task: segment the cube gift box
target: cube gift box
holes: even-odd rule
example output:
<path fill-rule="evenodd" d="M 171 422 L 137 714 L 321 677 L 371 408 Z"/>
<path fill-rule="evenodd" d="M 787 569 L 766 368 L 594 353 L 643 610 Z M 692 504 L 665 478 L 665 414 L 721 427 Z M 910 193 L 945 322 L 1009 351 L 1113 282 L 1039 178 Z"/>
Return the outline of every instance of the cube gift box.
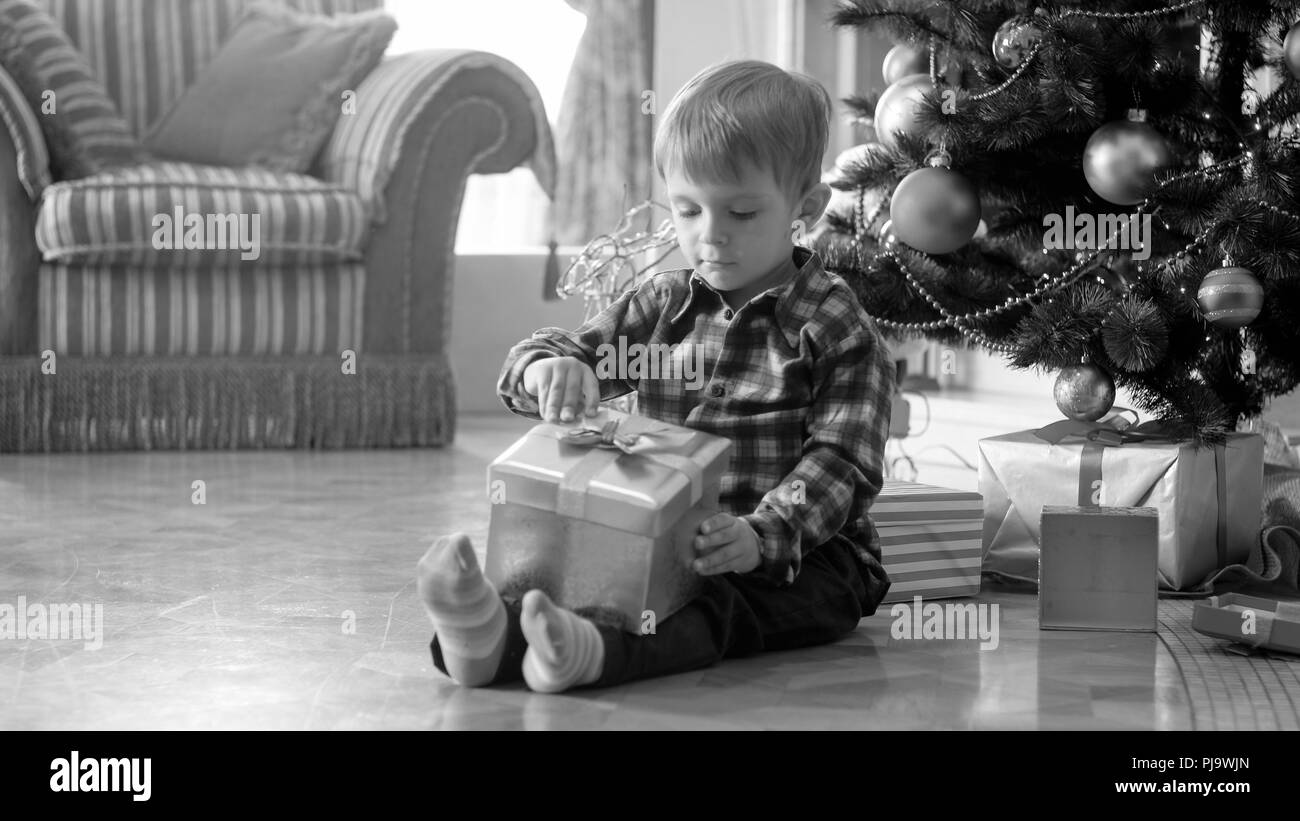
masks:
<path fill-rule="evenodd" d="M 564 608 L 599 608 L 629 632 L 646 632 L 647 620 L 661 622 L 700 592 L 703 580 L 689 565 L 694 558 L 692 543 L 700 522 L 717 511 L 721 478 L 732 452 L 729 439 L 605 408 L 596 417 L 580 419 L 570 424 L 538 424 L 488 466 L 488 490 L 492 504 L 485 574 L 502 593 L 539 588 Z"/>
<path fill-rule="evenodd" d="M 1159 515 L 1153 507 L 1050 506 L 1044 506 L 1041 519 L 1042 546 L 1039 577 L 1040 629 L 1143 631 L 1154 632 L 1157 628 L 1157 558 Z"/>
<path fill-rule="evenodd" d="M 891 586 L 883 602 L 912 601 L 913 597 L 943 598 L 973 596 L 979 593 L 982 557 L 982 497 L 978 493 L 945 489 L 917 483 L 887 480 L 869 511 L 881 541 L 882 563 L 891 580 Z"/>

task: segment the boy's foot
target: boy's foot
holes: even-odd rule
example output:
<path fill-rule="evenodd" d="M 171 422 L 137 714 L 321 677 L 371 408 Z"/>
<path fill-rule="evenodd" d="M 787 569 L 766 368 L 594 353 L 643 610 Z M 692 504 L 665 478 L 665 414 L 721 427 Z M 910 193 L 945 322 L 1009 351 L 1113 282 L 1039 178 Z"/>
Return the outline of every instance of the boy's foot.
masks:
<path fill-rule="evenodd" d="M 495 677 L 505 645 L 507 620 L 505 608 L 494 587 L 482 575 L 469 538 L 462 532 L 438 538 L 420 561 L 418 569 L 418 590 L 434 626 L 448 675 L 458 683 L 467 686 L 483 686 Z"/>
<path fill-rule="evenodd" d="M 603 641 L 594 623 L 556 605 L 541 590 L 531 590 L 523 597 L 520 624 L 529 646 L 524 657 L 523 672 L 526 683 L 533 691 L 549 693 L 561 692 L 572 687 L 595 682 L 603 672 L 604 660 Z"/>

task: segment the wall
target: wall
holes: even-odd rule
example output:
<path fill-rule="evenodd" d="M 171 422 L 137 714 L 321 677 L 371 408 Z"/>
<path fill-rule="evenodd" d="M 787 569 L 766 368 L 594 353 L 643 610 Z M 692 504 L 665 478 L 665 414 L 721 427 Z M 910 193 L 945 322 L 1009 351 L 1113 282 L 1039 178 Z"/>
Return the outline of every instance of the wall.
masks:
<path fill-rule="evenodd" d="M 582 299 L 548 302 L 541 299 L 546 252 L 531 251 L 505 254 L 457 254 L 453 287 L 453 318 L 449 355 L 457 382 L 458 409 L 462 412 L 489 412 L 507 414 L 496 395 L 496 382 L 504 359 L 511 346 L 540 328 L 550 326 L 573 328 L 581 323 L 583 312 Z M 562 249 L 560 260 L 564 266 L 576 249 Z"/>
<path fill-rule="evenodd" d="M 832 132 L 824 163 L 829 168 L 838 152 L 864 141 L 861 132 L 844 119 L 840 98 L 882 86 L 880 63 L 891 44 L 884 39 L 832 28 L 827 21 L 837 4 L 834 0 L 656 0 L 654 84 L 660 111 L 688 79 L 709 64 L 730 59 L 759 59 L 811 75 L 825 85 L 836 104 Z"/>

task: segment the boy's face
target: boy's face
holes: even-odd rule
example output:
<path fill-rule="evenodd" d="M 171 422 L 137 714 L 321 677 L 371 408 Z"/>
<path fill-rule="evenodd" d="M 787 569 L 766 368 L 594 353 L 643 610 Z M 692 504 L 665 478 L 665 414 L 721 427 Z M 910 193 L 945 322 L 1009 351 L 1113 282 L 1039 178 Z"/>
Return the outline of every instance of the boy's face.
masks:
<path fill-rule="evenodd" d="M 810 230 L 824 208 L 831 191 L 824 185 L 817 185 L 805 195 L 794 199 L 779 185 L 773 173 L 747 164 L 738 183 L 688 180 L 680 169 L 669 169 L 665 175 L 666 190 L 672 209 L 678 244 L 689 264 L 717 291 L 739 291 L 745 300 L 778 283 L 765 281 L 788 261 L 792 253 L 793 221 L 802 219 L 806 230 Z"/>

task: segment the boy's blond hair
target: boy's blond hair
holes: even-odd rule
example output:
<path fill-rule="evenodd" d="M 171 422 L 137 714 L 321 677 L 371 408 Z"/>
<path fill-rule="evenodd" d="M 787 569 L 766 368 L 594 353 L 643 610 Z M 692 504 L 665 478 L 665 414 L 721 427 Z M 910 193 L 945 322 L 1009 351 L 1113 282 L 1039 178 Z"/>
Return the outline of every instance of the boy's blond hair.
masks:
<path fill-rule="evenodd" d="M 691 181 L 737 182 L 745 161 L 774 172 L 778 184 L 793 198 L 820 181 L 822 160 L 827 145 L 832 102 L 823 85 L 808 77 L 755 59 L 717 63 L 696 74 L 672 99 L 659 125 L 653 147 L 656 168 L 662 179 L 668 170 L 680 170 Z"/>

